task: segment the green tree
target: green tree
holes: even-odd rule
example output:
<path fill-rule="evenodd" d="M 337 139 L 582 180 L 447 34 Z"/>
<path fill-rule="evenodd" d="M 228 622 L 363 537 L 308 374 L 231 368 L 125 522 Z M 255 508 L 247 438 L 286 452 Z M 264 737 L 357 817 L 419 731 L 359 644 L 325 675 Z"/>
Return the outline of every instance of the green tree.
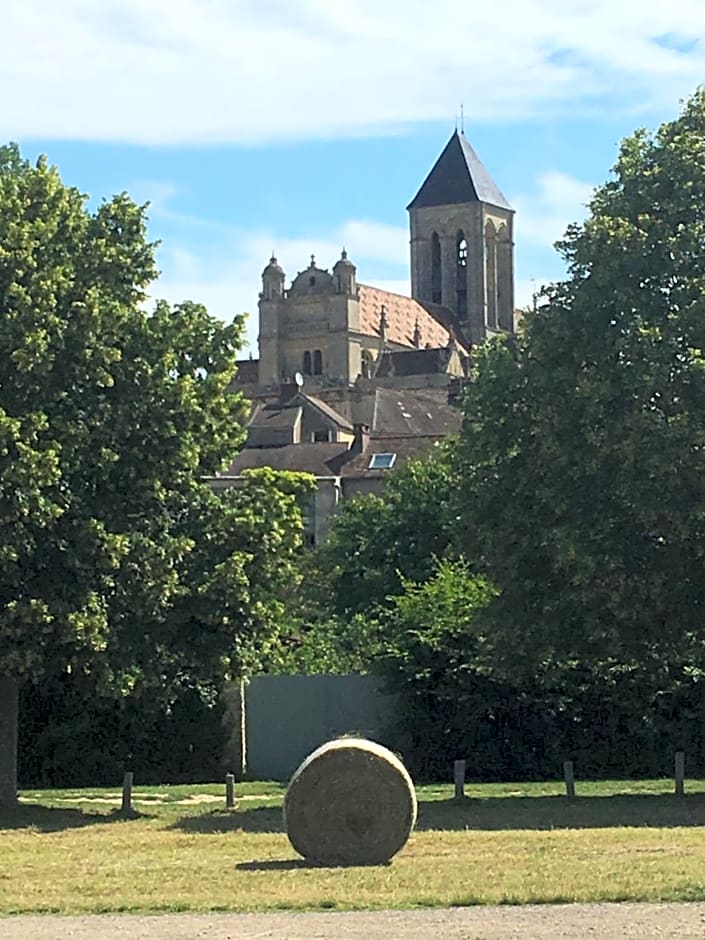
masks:
<path fill-rule="evenodd" d="M 472 724 L 488 710 L 488 700 L 496 704 L 487 693 L 488 682 L 478 669 L 479 654 L 484 642 L 480 615 L 492 599 L 495 591 L 487 581 L 474 575 L 463 560 L 442 559 L 432 576 L 420 583 L 403 579 L 401 593 L 389 599 L 389 607 L 380 614 L 382 633 L 384 638 L 377 668 L 385 678 L 388 690 L 401 698 L 400 724 L 408 755 L 416 770 L 424 776 L 435 776 L 447 770 L 448 762 L 461 753 L 460 744 L 467 736 Z"/>
<path fill-rule="evenodd" d="M 550 288 L 540 309 L 525 316 L 523 333 L 515 344 L 494 343 L 477 352 L 474 381 L 468 395 L 458 460 L 467 558 L 502 589 L 490 612 L 493 662 L 509 672 L 539 672 L 550 681 L 578 666 L 606 676 L 637 670 L 657 682 L 705 665 L 702 613 L 705 608 L 705 256 L 705 92 L 699 91 L 685 106 L 680 116 L 651 135 L 641 130 L 623 143 L 612 178 L 594 192 L 585 224 L 570 227 L 559 248 L 568 265 L 568 279 Z"/>
<path fill-rule="evenodd" d="M 150 315 L 143 308 L 147 286 L 155 276 L 154 246 L 146 240 L 145 213 L 123 193 L 89 212 L 84 195 L 65 185 L 43 158 L 32 168 L 13 145 L 0 149 L 0 581 L 0 804 L 14 804 L 16 787 L 17 694 L 25 680 L 68 671 L 97 675 L 124 689 L 174 671 L 187 643 L 178 641 L 187 603 L 199 605 L 199 624 L 209 632 L 211 646 L 199 635 L 197 651 L 225 672 L 237 658 L 239 634 L 251 638 L 261 626 L 272 627 L 265 598 L 269 581 L 278 586 L 277 554 L 284 546 L 284 561 L 299 533 L 288 496 L 270 478 L 247 481 L 244 491 L 216 500 L 199 480 L 218 471 L 242 441 L 245 410 L 240 394 L 230 389 L 243 324 L 222 325 L 197 304 L 185 303 L 173 309 L 161 302 Z M 239 527 L 211 572 L 204 570 L 208 547 L 224 534 L 217 506 Z M 282 511 L 270 533 L 262 515 L 278 505 Z M 227 612 L 224 608 L 229 588 L 236 600 Z M 151 663 L 143 654 L 160 653 Z M 195 585 L 186 583 L 199 570 Z"/>
<path fill-rule="evenodd" d="M 457 525 L 457 490 L 456 473 L 449 444 L 444 443 L 422 457 L 409 460 L 387 478 L 382 494 L 359 496 L 345 503 L 315 561 L 322 575 L 316 582 L 323 605 L 330 605 L 335 613 L 346 617 L 358 613 L 368 613 L 386 604 L 389 596 L 400 593 L 404 579 L 421 582 L 431 576 L 439 559 L 452 552 Z"/>

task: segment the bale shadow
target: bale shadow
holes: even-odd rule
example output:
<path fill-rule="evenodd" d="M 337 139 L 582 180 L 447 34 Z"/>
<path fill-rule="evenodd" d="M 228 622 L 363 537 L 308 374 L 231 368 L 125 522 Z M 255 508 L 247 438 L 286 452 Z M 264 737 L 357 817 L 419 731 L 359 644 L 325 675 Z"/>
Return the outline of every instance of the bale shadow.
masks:
<path fill-rule="evenodd" d="M 307 869 L 321 869 L 326 870 L 357 868 L 384 867 L 390 866 L 391 862 L 363 864 L 359 863 L 349 864 L 328 864 L 302 859 L 285 859 L 243 862 L 236 864 L 235 868 L 241 871 L 285 871 Z"/>
<path fill-rule="evenodd" d="M 572 799 L 561 796 L 521 797 L 494 797 L 490 798 L 420 802 L 416 830 L 512 830 L 519 829 L 538 830 L 627 827 L 667 828 L 705 826 L 705 794 L 698 793 L 679 797 L 667 794 L 650 794 L 576 797 Z"/>
<path fill-rule="evenodd" d="M 217 809 L 191 816 L 183 816 L 170 825 L 169 829 L 189 832 L 214 833 L 234 831 L 240 831 L 258 833 L 281 833 L 285 832 L 281 807 L 255 807 L 257 808 L 228 810 Z"/>
<path fill-rule="evenodd" d="M 121 815 L 119 811 L 106 814 L 92 813 L 73 808 L 60 808 L 21 804 L 17 807 L 10 809 L 4 808 L 0 810 L 0 830 L 13 830 L 31 828 L 41 832 L 57 832 L 65 830 L 121 821 L 127 821 L 128 817 Z M 138 814 L 128 818 L 137 818 Z"/>
<path fill-rule="evenodd" d="M 610 796 L 578 796 L 574 801 L 562 796 L 467 798 L 463 800 L 420 801 L 416 830 L 466 831 L 581 829 L 627 827 L 664 828 L 705 826 L 705 794 L 692 794 L 682 797 L 666 794 L 622 794 Z M 203 834 L 241 831 L 252 833 L 285 833 L 281 807 L 260 807 L 230 810 L 216 809 L 194 815 L 183 816 L 170 825 L 169 829 Z"/>

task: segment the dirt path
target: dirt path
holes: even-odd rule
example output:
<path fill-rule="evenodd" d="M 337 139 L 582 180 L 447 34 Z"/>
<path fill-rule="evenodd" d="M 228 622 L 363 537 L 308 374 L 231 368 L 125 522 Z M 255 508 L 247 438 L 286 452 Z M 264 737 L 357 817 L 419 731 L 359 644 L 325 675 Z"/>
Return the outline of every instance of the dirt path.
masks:
<path fill-rule="evenodd" d="M 160 916 L 110 915 L 80 917 L 24 916 L 0 919 L 0 940 L 173 940 L 326 940 L 330 938 L 337 940 L 432 940 L 557 940 L 562 937 L 571 940 L 631 940 L 635 938 L 677 938 L 681 940 L 703 940 L 705 936 L 705 903 L 661 904 L 620 904 L 519 906 L 459 908 L 447 910 L 292 914 L 288 913 L 256 914 L 164 915 Z"/>

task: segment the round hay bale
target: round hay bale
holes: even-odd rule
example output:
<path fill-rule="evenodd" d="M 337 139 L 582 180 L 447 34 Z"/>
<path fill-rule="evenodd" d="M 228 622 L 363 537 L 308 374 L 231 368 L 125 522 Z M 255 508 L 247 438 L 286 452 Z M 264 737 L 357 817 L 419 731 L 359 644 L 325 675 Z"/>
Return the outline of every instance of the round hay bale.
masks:
<path fill-rule="evenodd" d="M 416 797 L 412 781 L 402 762 L 390 751 L 379 744 L 360 738 L 347 737 L 331 741 L 314 751 L 301 765 L 291 779 L 284 799 L 284 822 L 288 837 L 295 850 L 307 860 L 331 865 L 377 864 L 386 862 L 404 846 L 415 824 L 417 811 Z"/>

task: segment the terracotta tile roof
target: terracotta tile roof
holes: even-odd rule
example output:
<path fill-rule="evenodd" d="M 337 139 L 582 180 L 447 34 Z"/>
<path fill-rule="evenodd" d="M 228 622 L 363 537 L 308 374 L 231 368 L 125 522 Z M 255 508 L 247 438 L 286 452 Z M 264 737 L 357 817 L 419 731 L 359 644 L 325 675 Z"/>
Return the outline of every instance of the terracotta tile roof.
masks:
<path fill-rule="evenodd" d="M 415 324 L 418 319 L 421 347 L 444 347 L 449 341 L 449 331 L 442 325 L 416 300 L 364 284 L 359 284 L 360 306 L 360 328 L 362 333 L 372 336 L 379 336 L 379 332 L 382 304 L 385 308 L 388 326 L 388 338 L 391 343 L 402 345 L 413 348 Z"/>

